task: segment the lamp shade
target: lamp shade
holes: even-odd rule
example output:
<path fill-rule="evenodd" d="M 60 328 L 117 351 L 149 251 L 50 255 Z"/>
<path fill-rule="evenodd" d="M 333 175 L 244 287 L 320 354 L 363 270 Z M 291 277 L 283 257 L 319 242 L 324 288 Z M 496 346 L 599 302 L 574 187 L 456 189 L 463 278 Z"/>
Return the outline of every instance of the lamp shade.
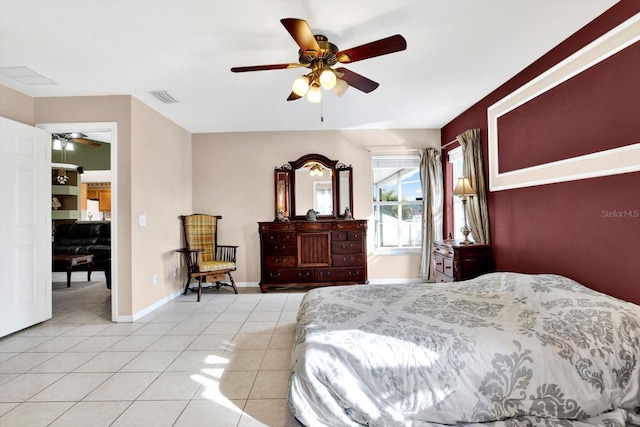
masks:
<path fill-rule="evenodd" d="M 65 146 L 65 150 L 68 151 L 74 151 L 74 147 L 72 143 L 68 142 L 67 142 Z"/>
<path fill-rule="evenodd" d="M 296 95 L 303 96 L 306 94 L 309 89 L 309 81 L 308 77 L 304 76 L 297 78 L 294 82 L 292 88 L 292 90 Z"/>
<path fill-rule="evenodd" d="M 309 102 L 315 103 L 319 103 L 320 102 L 322 98 L 322 94 L 321 90 L 319 86 L 314 85 L 309 88 L 309 90 L 306 95 Z"/>
<path fill-rule="evenodd" d="M 322 71 L 319 77 L 320 84 L 324 89 L 328 90 L 332 90 L 336 85 L 337 79 L 335 73 L 330 69 L 326 69 Z"/>
<path fill-rule="evenodd" d="M 457 184 L 453 191 L 452 195 L 457 196 L 463 196 L 461 197 L 472 195 L 476 195 L 476 191 L 475 191 L 467 177 L 459 177 L 457 183 Z"/>
<path fill-rule="evenodd" d="M 56 150 L 62 150 L 62 144 L 60 139 L 53 139 L 53 149 Z"/>
<path fill-rule="evenodd" d="M 342 96 L 349 86 L 346 81 L 345 81 L 341 79 L 336 79 L 336 84 L 333 89 L 333 91 L 338 97 Z"/>

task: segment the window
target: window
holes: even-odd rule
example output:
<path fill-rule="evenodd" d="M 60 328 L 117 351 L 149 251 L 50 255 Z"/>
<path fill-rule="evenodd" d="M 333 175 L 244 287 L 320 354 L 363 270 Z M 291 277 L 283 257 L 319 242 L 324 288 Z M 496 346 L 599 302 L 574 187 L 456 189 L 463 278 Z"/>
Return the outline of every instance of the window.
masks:
<path fill-rule="evenodd" d="M 333 210 L 332 189 L 332 181 L 313 181 L 313 206 L 316 207 L 316 211 L 321 215 L 332 214 Z"/>
<path fill-rule="evenodd" d="M 375 224 L 374 241 L 376 251 L 383 253 L 415 252 L 419 251 L 421 244 L 422 193 L 419 170 L 419 156 L 402 155 L 404 156 L 372 156 L 373 207 Z"/>
<path fill-rule="evenodd" d="M 457 240 L 460 239 L 464 239 L 461 229 L 464 225 L 464 218 L 463 205 L 460 197 L 453 196 L 453 238 Z M 453 172 L 452 177 L 452 183 L 451 188 L 454 189 L 459 178 L 463 176 L 463 156 L 462 147 L 458 147 L 448 152 L 448 161 L 451 163 Z M 468 239 L 472 239 L 472 234 L 470 234 Z"/>

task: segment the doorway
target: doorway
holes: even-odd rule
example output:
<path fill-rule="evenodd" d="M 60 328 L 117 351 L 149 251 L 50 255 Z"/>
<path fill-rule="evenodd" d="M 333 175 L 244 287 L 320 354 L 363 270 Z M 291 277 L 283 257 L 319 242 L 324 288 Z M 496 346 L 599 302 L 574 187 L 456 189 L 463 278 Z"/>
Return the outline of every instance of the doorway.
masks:
<path fill-rule="evenodd" d="M 110 170 L 101 172 L 96 174 L 90 173 L 94 177 L 86 179 L 91 181 L 109 179 L 110 201 L 110 209 L 108 215 L 105 210 L 101 219 L 109 221 L 111 230 L 111 263 L 110 267 L 111 275 L 111 320 L 115 323 L 118 319 L 118 295 L 117 264 L 117 250 L 118 246 L 117 235 L 118 222 L 117 213 L 117 134 L 117 124 L 113 122 L 98 122 L 94 123 L 49 123 L 35 125 L 37 127 L 53 133 L 83 133 L 89 139 L 99 140 L 109 146 L 108 152 L 109 154 Z M 81 209 L 79 220 L 94 220 L 93 213 L 89 219 L 87 209 Z M 49 229 L 50 234 L 53 230 L 52 225 Z M 52 162 L 56 155 L 52 153 Z"/>

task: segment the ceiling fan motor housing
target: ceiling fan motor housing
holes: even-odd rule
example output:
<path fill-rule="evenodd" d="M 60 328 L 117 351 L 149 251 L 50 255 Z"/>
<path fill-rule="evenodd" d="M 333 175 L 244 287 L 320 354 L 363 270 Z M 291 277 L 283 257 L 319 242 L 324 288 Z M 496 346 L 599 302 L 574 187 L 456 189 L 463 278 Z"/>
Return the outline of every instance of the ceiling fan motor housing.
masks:
<path fill-rule="evenodd" d="M 328 38 L 323 35 L 314 35 L 315 38 L 321 50 L 321 54 L 319 57 L 316 51 L 305 51 L 299 50 L 299 63 L 305 65 L 312 64 L 315 62 L 321 62 L 328 66 L 333 66 L 338 62 L 336 55 L 339 51 L 338 47 L 332 43 L 328 42 Z"/>

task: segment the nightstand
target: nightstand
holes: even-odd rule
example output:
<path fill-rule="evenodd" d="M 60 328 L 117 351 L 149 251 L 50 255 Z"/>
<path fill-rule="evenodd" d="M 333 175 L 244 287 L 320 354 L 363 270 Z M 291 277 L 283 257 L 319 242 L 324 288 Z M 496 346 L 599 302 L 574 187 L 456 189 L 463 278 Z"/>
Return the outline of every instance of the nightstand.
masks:
<path fill-rule="evenodd" d="M 434 242 L 433 247 L 433 253 L 435 261 L 436 277 L 436 282 L 449 282 L 465 280 L 473 278 L 488 272 L 493 271 L 493 259 L 491 246 L 475 243 L 471 245 L 462 245 L 459 240 L 446 240 Z"/>

